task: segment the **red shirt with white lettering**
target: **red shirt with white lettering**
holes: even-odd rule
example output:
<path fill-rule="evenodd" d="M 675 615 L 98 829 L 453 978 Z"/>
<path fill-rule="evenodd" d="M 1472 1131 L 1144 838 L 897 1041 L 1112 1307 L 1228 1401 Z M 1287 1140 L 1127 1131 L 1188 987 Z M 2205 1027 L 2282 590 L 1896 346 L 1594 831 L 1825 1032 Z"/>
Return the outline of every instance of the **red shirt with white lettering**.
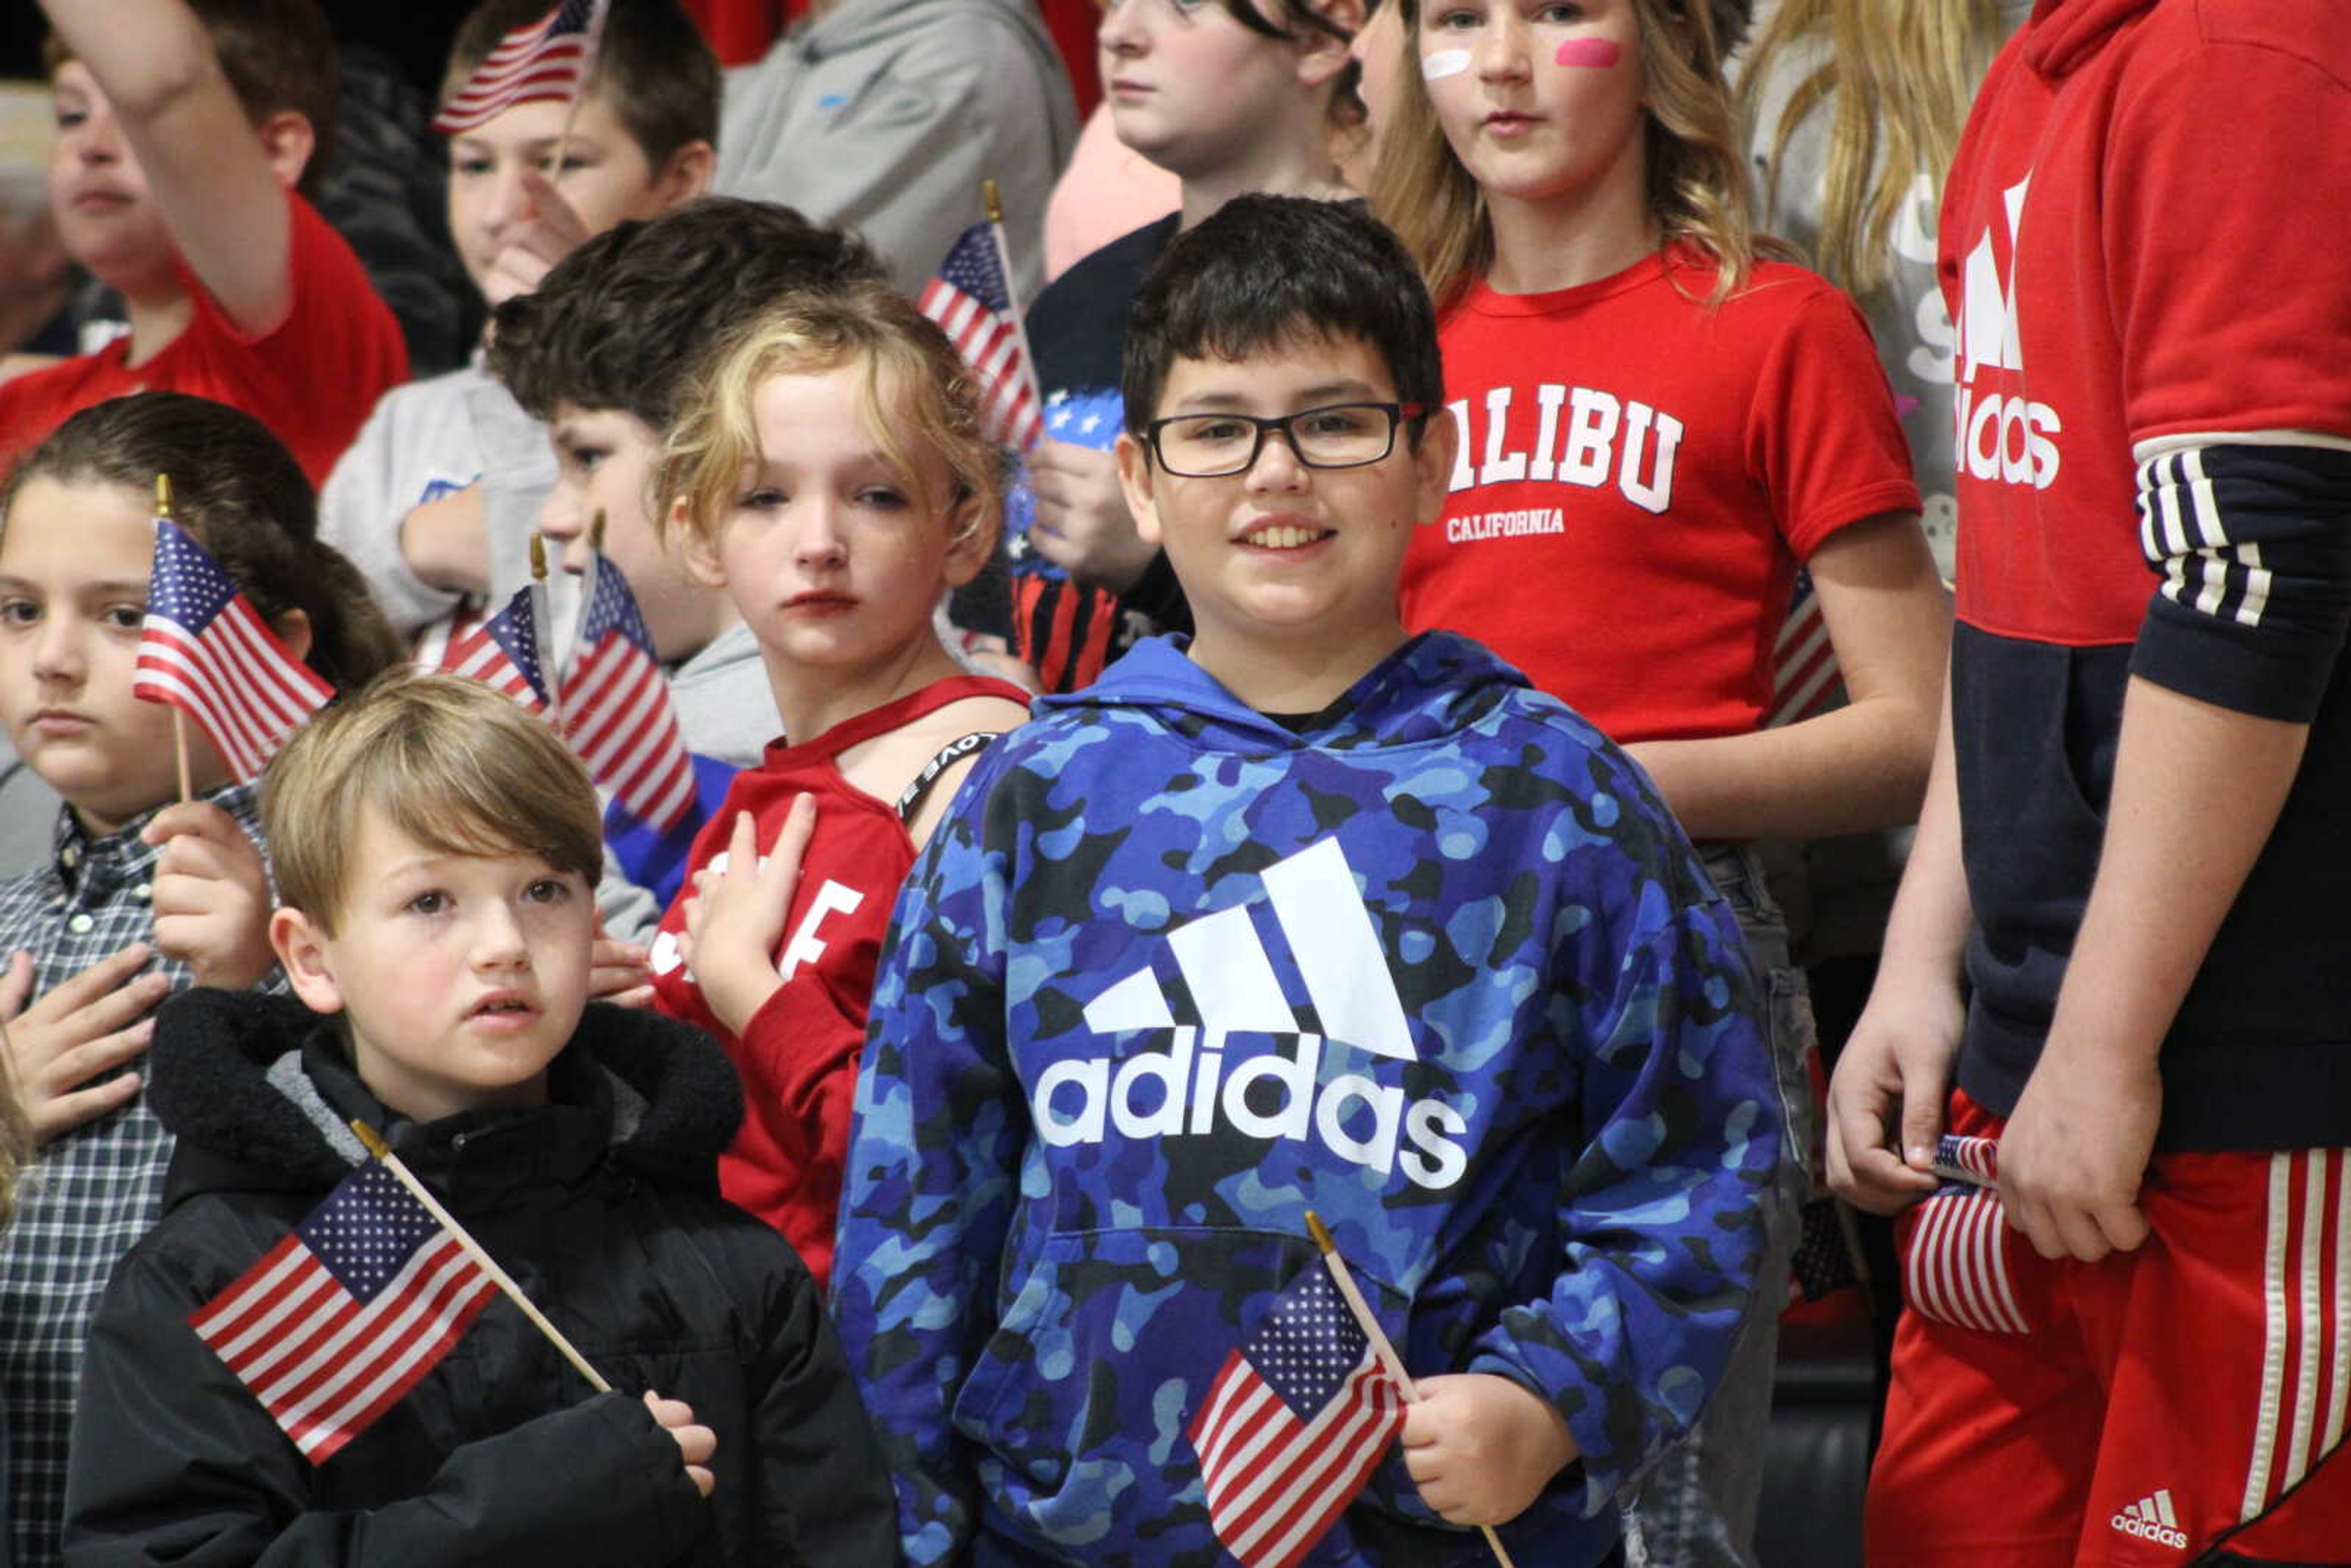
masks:
<path fill-rule="evenodd" d="M 1795 570 L 1835 530 L 1879 513 L 1918 510 L 1919 499 L 1892 397 L 1864 319 L 1846 296 L 1808 271 L 1759 261 L 1744 287 L 1719 307 L 1707 303 L 1716 270 L 1700 254 L 1683 247 L 1577 288 L 1512 297 L 1473 284 L 1441 326 L 1449 410 L 1461 437 L 1444 518 L 1415 538 L 1401 578 L 1403 616 L 1412 632 L 1442 627 L 1475 635 L 1620 742 L 1744 734 L 1759 727 L 1772 696 L 1775 641 L 1787 618 Z"/>
<path fill-rule="evenodd" d="M 1027 706 L 1028 693 L 1001 680 L 956 675 L 881 706 L 799 744 L 771 742 L 759 767 L 737 774 L 724 802 L 695 838 L 678 901 L 664 914 L 652 951 L 655 1005 L 661 1012 L 705 1029 L 725 1047 L 741 1076 L 747 1108 L 742 1128 L 718 1165 L 722 1193 L 728 1200 L 769 1222 L 789 1239 L 820 1286 L 828 1282 L 856 1079 L 879 955 L 895 897 L 917 852 L 896 807 L 852 786 L 839 769 L 841 754 L 957 701 L 990 695 Z M 710 1010 L 677 946 L 695 873 L 726 852 L 737 812 L 749 810 L 762 852 L 774 844 L 793 801 L 803 793 L 816 797 L 818 817 L 775 959 L 783 982 L 737 1038 Z"/>
<path fill-rule="evenodd" d="M 256 416 L 288 449 L 315 486 L 322 483 L 381 395 L 408 379 L 408 360 L 402 330 L 348 243 L 299 195 L 289 192 L 291 304 L 286 319 L 267 333 L 247 334 L 229 320 L 182 261 L 174 260 L 174 272 L 193 302 L 193 316 L 179 334 L 138 366 L 128 365 L 128 338 L 0 384 L 0 465 L 34 447 L 73 413 L 112 398 L 147 390 L 183 392 L 226 403 Z"/>

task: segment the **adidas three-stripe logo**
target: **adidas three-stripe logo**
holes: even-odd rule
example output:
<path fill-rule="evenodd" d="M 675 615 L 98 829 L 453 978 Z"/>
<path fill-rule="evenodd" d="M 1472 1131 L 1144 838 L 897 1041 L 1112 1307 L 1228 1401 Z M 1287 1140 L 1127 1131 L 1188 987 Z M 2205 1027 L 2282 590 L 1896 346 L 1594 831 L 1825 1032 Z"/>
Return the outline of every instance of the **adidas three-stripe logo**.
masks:
<path fill-rule="evenodd" d="M 2189 1544 L 2187 1536 L 2179 1527 L 2168 1489 L 2159 1489 L 2149 1496 L 2126 1507 L 2113 1516 L 2109 1523 L 2114 1530 L 2177 1549 L 2185 1550 Z"/>
<path fill-rule="evenodd" d="M 1441 1098 L 1407 1102 L 1405 1089 L 1358 1071 L 1324 1078 L 1325 1055 L 1350 1049 L 1393 1061 L 1417 1060 L 1408 1023 L 1374 924 L 1338 840 L 1325 838 L 1263 871 L 1264 899 L 1213 912 L 1172 928 L 1166 938 L 1185 994 L 1176 998 L 1148 965 L 1120 977 L 1083 1008 L 1085 1021 L 1098 1034 L 1168 1030 L 1169 1050 L 1059 1061 L 1038 1075 L 1030 1107 L 1040 1136 L 1050 1145 L 1209 1135 L 1315 1141 L 1354 1164 L 1433 1189 L 1450 1187 L 1467 1170 L 1464 1114 Z M 1304 988 L 1310 1019 L 1287 995 L 1259 920 L 1267 910 Z M 1228 1038 L 1243 1034 L 1289 1041 L 1290 1050 L 1226 1062 Z"/>

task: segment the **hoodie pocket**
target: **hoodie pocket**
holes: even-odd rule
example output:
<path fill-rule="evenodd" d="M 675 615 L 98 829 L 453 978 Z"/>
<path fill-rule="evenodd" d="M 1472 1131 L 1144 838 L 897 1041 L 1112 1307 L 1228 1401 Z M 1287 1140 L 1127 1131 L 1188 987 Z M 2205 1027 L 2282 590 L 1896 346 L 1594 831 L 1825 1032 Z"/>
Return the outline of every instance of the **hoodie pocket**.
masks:
<path fill-rule="evenodd" d="M 1245 1230 L 1146 1228 L 1055 1234 L 1045 1240 L 1029 1274 L 965 1382 L 952 1413 L 958 1434 L 980 1448 L 983 1488 L 1028 1530 L 1071 1550 L 1105 1555 L 1148 1522 L 1164 1547 L 1166 1529 L 1206 1529 L 1196 1457 L 1185 1432 L 1228 1357 L 1255 1331 L 1270 1298 L 1305 1268 L 1322 1267 L 1311 1242 L 1301 1237 Z M 1379 1280 L 1358 1272 L 1359 1282 L 1392 1334 L 1402 1322 L 1402 1300 Z"/>

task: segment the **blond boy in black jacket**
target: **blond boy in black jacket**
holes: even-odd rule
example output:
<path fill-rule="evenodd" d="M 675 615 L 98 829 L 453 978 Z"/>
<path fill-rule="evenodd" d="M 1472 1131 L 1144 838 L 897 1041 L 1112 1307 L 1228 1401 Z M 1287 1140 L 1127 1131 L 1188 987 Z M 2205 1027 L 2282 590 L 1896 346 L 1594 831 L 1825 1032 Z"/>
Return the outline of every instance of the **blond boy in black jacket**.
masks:
<path fill-rule="evenodd" d="M 271 935 L 299 1000 L 197 990 L 162 1016 L 154 1049 L 154 1105 L 180 1139 L 162 1222 L 117 1270 L 92 1331 L 69 1477 L 66 1561 L 84 1568 L 134 1564 L 887 1564 L 896 1561 L 891 1490 L 819 1293 L 781 1238 L 716 1197 L 715 1161 L 742 1113 L 732 1070 L 706 1038 L 653 1016 L 588 1003 L 600 821 L 592 789 L 559 740 L 502 696 L 455 677 L 400 675 L 323 716 L 287 747 L 264 789 L 283 898 Z M 351 1117 L 371 1122 L 618 1392 L 597 1396 L 512 1303 L 498 1299 L 404 1398 L 316 1467 L 186 1322 L 287 1234 L 362 1157 Z"/>

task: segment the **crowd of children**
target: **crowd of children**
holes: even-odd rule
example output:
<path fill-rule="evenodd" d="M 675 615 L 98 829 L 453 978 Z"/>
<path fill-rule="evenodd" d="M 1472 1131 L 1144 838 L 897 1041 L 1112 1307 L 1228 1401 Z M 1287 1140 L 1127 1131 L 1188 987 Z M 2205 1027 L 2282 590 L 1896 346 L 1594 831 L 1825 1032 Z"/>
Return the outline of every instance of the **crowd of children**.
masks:
<path fill-rule="evenodd" d="M 1103 0 L 1098 64 L 1117 142 L 1174 178 L 1176 209 L 1078 259 L 1039 294 L 1042 208 L 1075 132 L 1059 59 L 1028 0 L 819 0 L 763 60 L 726 76 L 678 0 L 480 0 L 449 49 L 447 229 L 486 322 L 465 366 L 412 382 L 400 326 L 307 191 L 333 139 L 333 66 L 313 0 L 49 0 L 53 220 L 65 250 L 124 301 L 121 340 L 0 379 L 0 720 L 43 812 L 39 852 L 0 887 L 0 1568 L 181 1563 L 1454 1564 L 1750 1565 L 1779 1319 L 1807 1198 L 1896 1216 L 1904 1307 L 1866 1522 L 1873 1564 L 2351 1563 L 2351 1075 L 2343 1071 L 2341 658 L 2351 629 L 2351 287 L 2312 194 L 2351 189 L 2351 52 L 2298 0 L 1782 0 L 1736 85 L 1747 0 Z M 160 475 L 177 525 L 327 699 L 260 770 L 145 694 Z M 1818 1041 L 1774 846 L 1863 833 L 1902 889 L 1868 932 L 1850 1037 Z M 998 386 L 914 293 L 981 212 L 980 176 L 999 179 L 1040 439 L 1008 449 Z M 637 639 L 639 735 L 675 721 L 681 803 L 653 821 L 592 756 L 558 629 L 508 646 L 510 604 Z M 486 1259 L 378 1330 L 443 1229 Z M 567 27 L 591 40 L 558 86 L 476 98 Z M 395 1173 L 433 1207 L 420 1227 L 350 1195 Z M 405 1347 L 381 1375 L 347 1345 L 379 1332 Z M 448 672 L 499 646 L 510 689 Z"/>

